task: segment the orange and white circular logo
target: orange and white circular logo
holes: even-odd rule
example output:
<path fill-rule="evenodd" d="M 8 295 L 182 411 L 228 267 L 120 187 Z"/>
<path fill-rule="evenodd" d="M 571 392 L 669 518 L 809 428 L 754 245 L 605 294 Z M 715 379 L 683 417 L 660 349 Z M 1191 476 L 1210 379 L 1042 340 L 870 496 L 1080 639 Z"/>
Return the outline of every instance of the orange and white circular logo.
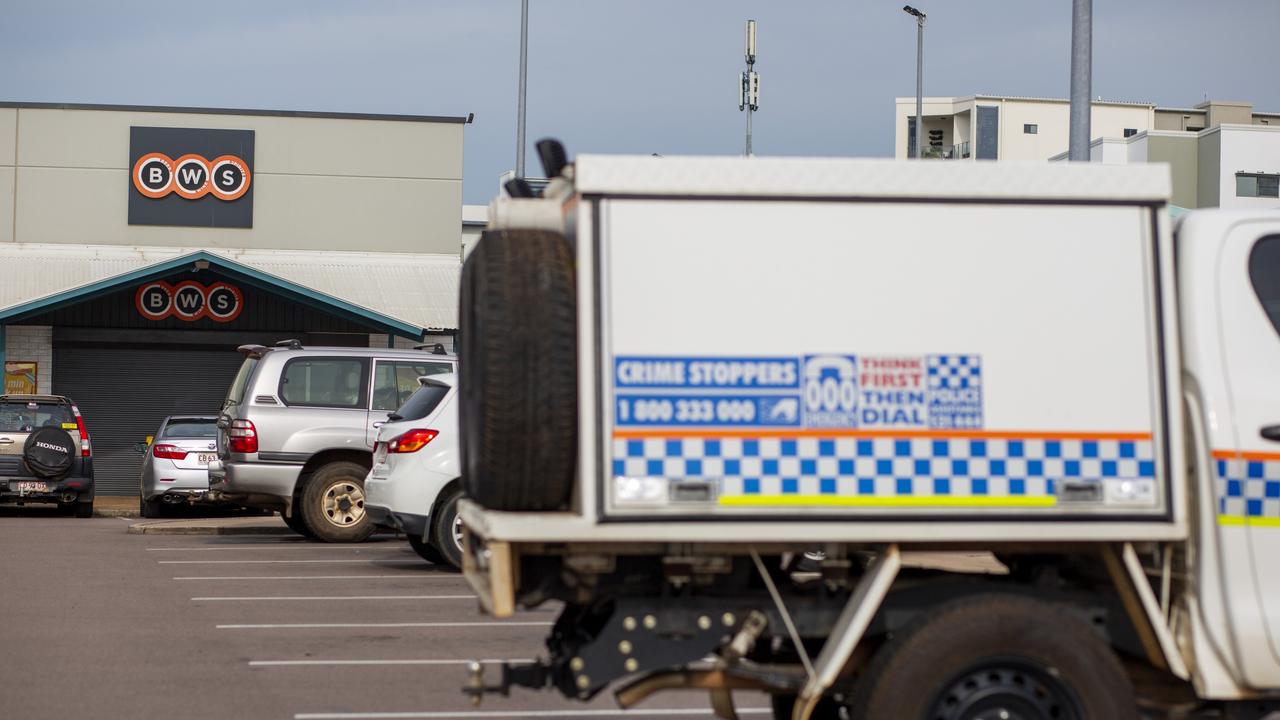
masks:
<path fill-rule="evenodd" d="M 174 175 L 174 163 L 168 156 L 162 153 L 148 153 L 139 158 L 133 167 L 132 178 L 133 183 L 138 192 L 149 198 L 160 198 L 171 192 Z"/>
<path fill-rule="evenodd" d="M 202 156 L 195 154 L 186 154 L 174 161 L 174 170 L 173 191 L 181 197 L 191 200 L 198 199 L 209 193 L 209 177 L 210 167 L 208 161 Z"/>
<path fill-rule="evenodd" d="M 245 194 L 251 185 L 251 174 L 245 162 L 238 157 L 231 155 L 223 155 L 211 161 L 210 181 L 209 190 L 216 198 L 226 201 L 231 201 L 237 199 Z"/>

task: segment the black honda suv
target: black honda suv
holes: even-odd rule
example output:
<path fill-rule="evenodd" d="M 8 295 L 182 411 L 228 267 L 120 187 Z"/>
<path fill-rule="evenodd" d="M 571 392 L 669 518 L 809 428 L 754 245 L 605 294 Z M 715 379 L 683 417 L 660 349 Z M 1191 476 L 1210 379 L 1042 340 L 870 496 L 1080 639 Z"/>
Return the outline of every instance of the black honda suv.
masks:
<path fill-rule="evenodd" d="M 94 493 L 93 468 L 90 441 L 80 412 L 69 398 L 50 395 L 0 395 L 0 504 L 55 503 L 66 512 L 82 518 L 92 517 Z"/>

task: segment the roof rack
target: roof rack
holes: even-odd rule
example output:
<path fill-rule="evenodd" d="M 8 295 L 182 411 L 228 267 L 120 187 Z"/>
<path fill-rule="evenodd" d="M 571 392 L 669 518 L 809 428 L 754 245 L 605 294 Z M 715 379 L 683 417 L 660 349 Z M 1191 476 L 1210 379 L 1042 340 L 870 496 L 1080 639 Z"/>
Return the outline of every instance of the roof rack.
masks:
<path fill-rule="evenodd" d="M 417 344 L 412 347 L 416 350 L 429 350 L 431 354 L 442 355 L 448 355 L 447 351 L 442 343 L 436 342 L 438 343 L 429 343 Z"/>

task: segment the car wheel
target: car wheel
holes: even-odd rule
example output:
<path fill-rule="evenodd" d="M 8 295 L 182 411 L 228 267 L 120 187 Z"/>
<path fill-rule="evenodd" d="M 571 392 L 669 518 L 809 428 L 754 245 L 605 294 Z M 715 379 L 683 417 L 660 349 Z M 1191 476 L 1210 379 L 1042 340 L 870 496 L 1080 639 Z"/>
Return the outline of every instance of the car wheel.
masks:
<path fill-rule="evenodd" d="M 93 516 L 93 501 L 87 502 L 79 502 L 75 503 L 75 507 L 74 514 L 76 518 L 89 518 Z"/>
<path fill-rule="evenodd" d="M 302 493 L 301 518 L 317 539 L 327 542 L 362 542 L 372 534 L 374 528 L 365 509 L 364 479 L 368 471 L 365 467 L 354 462 L 338 461 L 323 466 L 310 477 Z"/>
<path fill-rule="evenodd" d="M 897 633 L 878 651 L 855 686 L 851 717 L 872 719 L 973 720 L 1010 717 L 1032 720 L 1132 720 L 1137 717 L 1134 690 L 1119 659 L 1088 624 L 1060 605 L 1013 595 L 984 594 L 960 599 L 930 611 L 920 622 Z"/>
<path fill-rule="evenodd" d="M 566 508 L 570 501 L 577 459 L 577 323 L 575 258 L 567 240 L 561 234 L 543 230 L 498 230 L 485 232 L 466 262 L 460 314 L 460 420 L 466 494 L 486 509 L 510 511 L 548 511 Z"/>
<path fill-rule="evenodd" d="M 164 513 L 163 503 L 157 499 L 153 499 L 149 500 L 140 496 L 139 501 L 139 515 L 143 518 L 158 518 L 163 517 Z"/>
<path fill-rule="evenodd" d="M 408 539 L 410 545 L 415 552 L 427 562 L 438 565 L 444 565 L 448 564 L 448 560 L 436 549 L 432 543 L 426 541 L 421 538 L 410 535 Z"/>
<path fill-rule="evenodd" d="M 314 539 L 314 535 L 302 517 L 300 505 L 295 505 L 292 515 L 282 512 L 281 515 L 284 523 L 289 529 L 302 536 L 309 539 Z"/>
<path fill-rule="evenodd" d="M 444 500 L 435 514 L 431 531 L 431 543 L 448 564 L 459 570 L 462 565 L 462 527 L 458 504 L 463 494 L 459 491 L 453 491 Z"/>

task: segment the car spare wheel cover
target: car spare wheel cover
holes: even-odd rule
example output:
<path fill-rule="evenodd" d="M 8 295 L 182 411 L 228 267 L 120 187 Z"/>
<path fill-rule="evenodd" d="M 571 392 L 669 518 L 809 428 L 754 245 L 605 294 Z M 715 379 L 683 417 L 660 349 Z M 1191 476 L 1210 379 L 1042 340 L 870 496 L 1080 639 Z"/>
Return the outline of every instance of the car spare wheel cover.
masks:
<path fill-rule="evenodd" d="M 43 427 L 30 434 L 24 446 L 23 458 L 28 468 L 35 476 L 49 478 L 64 474 L 71 468 L 77 449 L 73 440 L 67 432 L 59 428 Z"/>

